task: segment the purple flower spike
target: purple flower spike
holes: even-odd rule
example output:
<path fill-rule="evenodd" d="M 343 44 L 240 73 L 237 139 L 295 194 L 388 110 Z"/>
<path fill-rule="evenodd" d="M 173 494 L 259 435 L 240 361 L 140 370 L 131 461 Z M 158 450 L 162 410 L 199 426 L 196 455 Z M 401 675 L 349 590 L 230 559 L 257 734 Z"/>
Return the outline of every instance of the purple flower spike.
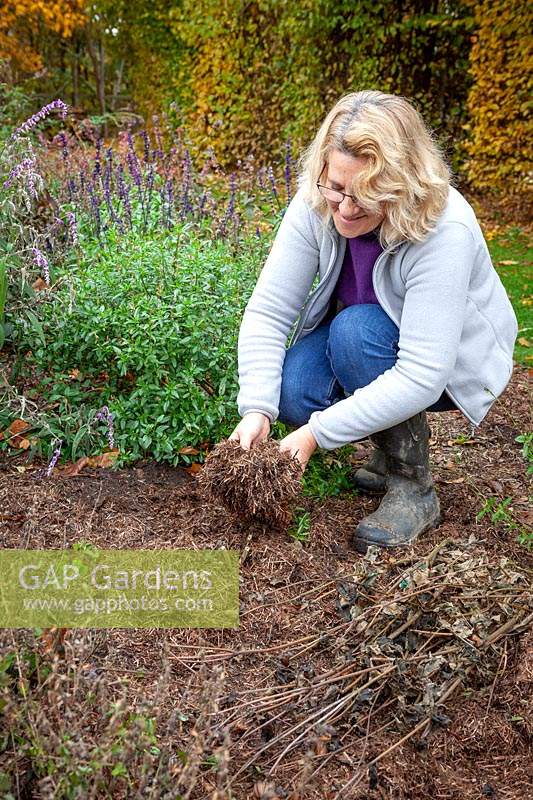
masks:
<path fill-rule="evenodd" d="M 122 164 L 119 164 L 117 170 L 117 180 L 119 196 L 126 213 L 130 229 L 132 229 L 133 224 L 132 213 L 132 209 L 129 194 L 129 186 L 127 186 L 124 177 L 124 169 Z"/>
<path fill-rule="evenodd" d="M 94 167 L 93 174 L 93 183 L 96 179 L 96 178 L 101 176 L 102 172 L 101 157 L 102 143 L 102 139 L 99 137 L 96 142 L 95 153 Z"/>
<path fill-rule="evenodd" d="M 64 131 L 62 131 L 54 138 L 57 138 L 61 146 L 62 152 L 62 159 L 65 167 L 68 167 L 69 155 L 69 146 L 67 137 Z"/>
<path fill-rule="evenodd" d="M 50 287 L 50 279 L 49 266 L 48 261 L 45 255 L 37 248 L 33 246 L 32 251 L 34 258 L 34 262 L 39 269 L 42 270 L 44 277 L 46 285 Z"/>
<path fill-rule="evenodd" d="M 106 150 L 105 176 L 104 177 L 104 193 L 106 204 L 111 215 L 113 218 L 112 197 L 112 185 L 113 163 L 113 152 L 111 147 Z"/>
<path fill-rule="evenodd" d="M 77 223 L 76 218 L 74 213 L 70 211 L 67 211 L 66 214 L 67 219 L 70 233 L 72 240 L 73 245 L 77 246 L 79 242 L 78 238 Z"/>
<path fill-rule="evenodd" d="M 35 171 L 36 163 L 33 158 L 28 157 L 23 159 L 20 163 L 16 165 L 12 168 L 3 184 L 3 188 L 8 188 L 18 179 L 25 175 L 28 190 L 31 197 L 37 198 L 38 194 L 35 184 L 35 178 L 37 174 Z"/>
<path fill-rule="evenodd" d="M 264 175 L 264 169 L 265 168 L 261 167 L 258 172 L 257 175 L 257 181 L 260 188 L 263 192 L 265 190 Z"/>
<path fill-rule="evenodd" d="M 61 99 L 57 99 L 42 107 L 39 112 L 38 112 L 28 119 L 14 131 L 11 138 L 16 139 L 20 135 L 28 132 L 32 129 L 43 119 L 51 113 L 54 109 L 59 109 L 61 117 L 65 119 L 68 111 L 68 107 Z"/>
<path fill-rule="evenodd" d="M 99 421 L 104 421 L 107 425 L 107 436 L 110 449 L 114 448 L 113 416 L 108 407 L 105 405 L 96 413 L 95 418 Z"/>
<path fill-rule="evenodd" d="M 58 440 L 56 449 L 54 451 L 51 459 L 46 470 L 46 477 L 50 477 L 54 468 L 56 465 L 61 453 L 62 440 Z"/>
<path fill-rule="evenodd" d="M 147 130 L 141 131 L 141 136 L 143 140 L 144 148 L 144 162 L 147 166 L 150 162 L 150 141 Z"/>
<path fill-rule="evenodd" d="M 271 165 L 268 169 L 268 176 L 270 183 L 272 193 L 275 200 L 279 203 L 279 199 L 273 171 Z"/>
<path fill-rule="evenodd" d="M 285 166 L 285 170 L 284 172 L 286 188 L 287 198 L 287 205 L 291 202 L 291 182 L 292 178 L 291 165 L 292 161 L 291 146 L 291 139 L 289 136 L 286 143 Z"/>
<path fill-rule="evenodd" d="M 236 188 L 236 175 L 234 171 L 230 176 L 230 198 L 228 210 L 228 216 L 231 217 L 233 216 L 235 208 Z"/>
<path fill-rule="evenodd" d="M 4 188 L 9 188 L 16 179 L 20 177 L 23 173 L 31 170 L 35 165 L 35 161 L 30 158 L 25 158 L 18 164 L 13 167 L 9 173 L 9 174 L 3 185 Z"/>

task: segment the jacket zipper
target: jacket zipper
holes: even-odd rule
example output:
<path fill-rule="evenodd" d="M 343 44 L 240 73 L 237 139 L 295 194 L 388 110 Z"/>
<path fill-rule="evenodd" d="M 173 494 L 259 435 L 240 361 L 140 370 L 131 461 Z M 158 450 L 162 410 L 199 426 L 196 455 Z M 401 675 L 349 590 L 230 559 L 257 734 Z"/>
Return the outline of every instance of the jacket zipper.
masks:
<path fill-rule="evenodd" d="M 323 278 L 317 286 L 313 294 L 307 299 L 307 307 L 301 317 L 289 344 L 291 345 L 295 343 L 297 338 L 301 332 L 318 296 L 323 292 L 337 259 L 337 252 L 338 252 L 336 239 L 335 239 L 328 230 L 327 233 L 333 242 L 333 248 L 329 263 Z"/>

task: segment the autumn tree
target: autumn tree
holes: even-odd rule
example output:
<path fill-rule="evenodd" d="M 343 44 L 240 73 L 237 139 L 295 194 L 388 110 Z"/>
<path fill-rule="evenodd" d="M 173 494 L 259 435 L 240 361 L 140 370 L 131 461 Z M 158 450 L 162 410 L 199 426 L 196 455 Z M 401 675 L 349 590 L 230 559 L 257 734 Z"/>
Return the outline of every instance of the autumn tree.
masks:
<path fill-rule="evenodd" d="M 24 74 L 36 72 L 43 68 L 43 59 L 39 45 L 40 38 L 45 31 L 53 32 L 63 39 L 69 39 L 77 27 L 85 25 L 86 17 L 85 12 L 86 0 L 3 0 L 0 4 L 0 59 L 9 62 L 14 79 L 19 78 Z"/>

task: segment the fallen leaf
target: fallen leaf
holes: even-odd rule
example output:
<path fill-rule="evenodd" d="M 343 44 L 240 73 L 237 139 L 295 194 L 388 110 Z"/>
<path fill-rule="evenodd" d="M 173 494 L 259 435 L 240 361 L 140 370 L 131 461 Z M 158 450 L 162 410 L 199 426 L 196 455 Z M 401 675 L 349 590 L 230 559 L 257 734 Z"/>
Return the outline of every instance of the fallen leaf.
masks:
<path fill-rule="evenodd" d="M 520 262 L 518 262 L 514 260 L 502 260 L 498 262 L 498 265 L 505 266 L 509 266 L 516 265 Z"/>
<path fill-rule="evenodd" d="M 518 339 L 518 343 L 523 346 L 526 347 L 531 347 L 532 345 L 530 341 L 527 338 L 523 337 L 519 337 Z"/>
<path fill-rule="evenodd" d="M 9 426 L 7 430 L 12 434 L 20 434 L 25 431 L 29 429 L 31 425 L 22 419 L 15 419 Z"/>
<path fill-rule="evenodd" d="M 32 288 L 37 291 L 42 291 L 47 289 L 48 288 L 46 282 L 40 277 L 39 276 L 32 284 Z"/>
<path fill-rule="evenodd" d="M 61 469 L 61 476 L 70 477 L 78 475 L 83 468 L 88 465 L 90 459 L 86 456 L 83 456 L 74 463 L 70 464 L 66 466 Z"/>
<path fill-rule="evenodd" d="M 69 377 L 71 380 L 75 380 L 79 379 L 80 374 L 80 370 L 78 369 L 74 369 L 69 373 Z"/>
<path fill-rule="evenodd" d="M 179 454 L 190 455 L 198 455 L 200 451 L 197 449 L 191 446 L 186 446 L 184 447 L 179 449 L 178 452 Z"/>
<path fill-rule="evenodd" d="M 25 466 L 19 465 L 15 467 L 18 472 L 22 474 L 23 473 L 25 472 L 27 468 Z"/>
<path fill-rule="evenodd" d="M 105 452 L 97 456 L 93 456 L 88 459 L 88 465 L 93 468 L 108 468 L 112 467 L 116 460 L 119 454 L 119 449 L 115 449 L 110 451 Z"/>
<path fill-rule="evenodd" d="M 193 475 L 199 473 L 203 468 L 203 464 L 198 464 L 200 463 L 196 462 L 189 467 L 184 468 L 186 472 Z"/>
<path fill-rule="evenodd" d="M 10 439 L 9 444 L 12 448 L 25 450 L 29 449 L 30 445 L 30 441 L 26 438 L 19 436 L 15 436 Z"/>
<path fill-rule="evenodd" d="M 63 644 L 68 634 L 68 629 L 53 627 L 48 629 L 44 629 L 39 638 L 44 647 L 45 653 L 55 653 L 57 652 L 62 653 L 64 650 Z"/>

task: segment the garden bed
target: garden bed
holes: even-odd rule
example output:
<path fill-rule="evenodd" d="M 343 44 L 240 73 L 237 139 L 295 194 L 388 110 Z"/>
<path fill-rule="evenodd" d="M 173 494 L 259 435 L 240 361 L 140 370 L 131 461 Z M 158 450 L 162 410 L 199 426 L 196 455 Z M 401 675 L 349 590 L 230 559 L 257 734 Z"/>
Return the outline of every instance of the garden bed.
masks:
<path fill-rule="evenodd" d="M 530 551 L 517 541 L 517 531 L 532 531 L 531 489 L 517 437 L 531 427 L 531 397 L 528 370 L 517 366 L 510 386 L 472 437 L 467 421 L 458 413 L 431 414 L 431 462 L 443 513 L 442 524 L 410 549 L 388 553 L 371 550 L 364 559 L 350 547 L 350 536 L 361 517 L 373 511 L 380 499 L 347 493 L 322 500 L 302 496 L 297 503 L 311 516 L 307 541 L 257 525 L 233 523 L 221 508 L 204 503 L 191 472 L 148 461 L 120 471 L 84 469 L 76 476 L 43 478 L 19 456 L 4 460 L 0 474 L 0 542 L 6 548 L 64 548 L 84 540 L 102 548 L 231 548 L 241 552 L 241 612 L 239 630 L 181 630 L 1 631 L 1 655 L 18 654 L 4 669 L 5 712 L 13 735 L 5 739 L 0 765 L 15 797 L 264 798 L 444 798 L 524 798 L 532 781 L 533 657 Z M 365 456 L 366 442 L 354 448 L 354 465 Z"/>

